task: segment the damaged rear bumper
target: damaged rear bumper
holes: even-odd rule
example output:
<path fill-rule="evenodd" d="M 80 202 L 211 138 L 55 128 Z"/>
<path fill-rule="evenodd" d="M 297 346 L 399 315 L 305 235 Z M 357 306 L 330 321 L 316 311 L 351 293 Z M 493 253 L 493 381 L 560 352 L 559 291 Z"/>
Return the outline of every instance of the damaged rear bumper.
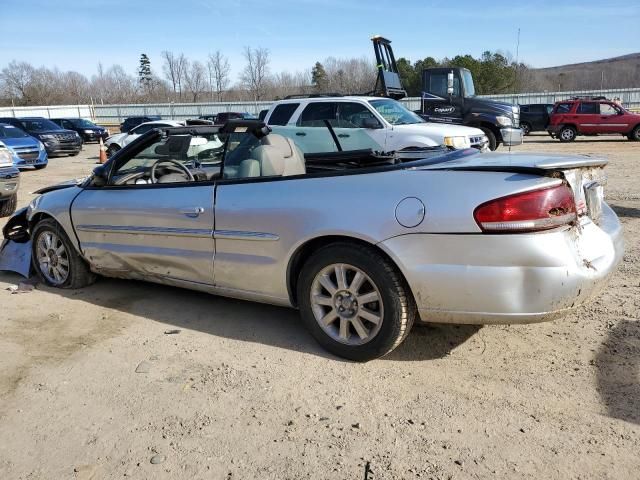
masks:
<path fill-rule="evenodd" d="M 445 235 L 415 234 L 392 238 L 380 244 L 400 266 L 413 292 L 422 321 L 444 323 L 477 324 L 507 324 L 541 322 L 558 317 L 599 293 L 622 258 L 624 247 L 621 227 L 616 214 L 605 203 L 599 226 L 587 219 L 578 227 L 533 234 L 503 235 Z"/>

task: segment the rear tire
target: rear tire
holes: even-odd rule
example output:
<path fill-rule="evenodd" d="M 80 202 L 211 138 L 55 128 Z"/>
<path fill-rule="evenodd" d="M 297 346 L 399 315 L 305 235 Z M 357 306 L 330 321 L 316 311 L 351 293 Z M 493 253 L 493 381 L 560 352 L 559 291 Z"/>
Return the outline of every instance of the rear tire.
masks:
<path fill-rule="evenodd" d="M 570 142 L 574 141 L 576 139 L 577 133 L 575 128 L 571 126 L 564 126 L 560 131 L 558 135 L 558 139 L 563 143 Z"/>
<path fill-rule="evenodd" d="M 5 201 L 0 204 L 0 217 L 5 217 L 11 215 L 15 212 L 17 205 L 17 194 L 14 194 Z"/>
<path fill-rule="evenodd" d="M 495 151 L 498 147 L 498 143 L 495 134 L 489 128 L 485 127 L 479 127 L 484 133 L 487 137 L 489 142 L 489 148 L 491 151 Z"/>
<path fill-rule="evenodd" d="M 32 264 L 42 282 L 52 287 L 75 289 L 90 285 L 95 281 L 96 275 L 91 272 L 86 262 L 79 255 L 63 229 L 55 220 L 49 218 L 40 221 L 35 226 L 31 237 L 33 241 L 32 246 Z"/>
<path fill-rule="evenodd" d="M 381 357 L 389 353 L 402 343 L 410 331 L 416 316 L 415 302 L 404 280 L 394 265 L 374 249 L 346 243 L 335 243 L 316 251 L 305 263 L 300 274 L 297 289 L 297 296 L 302 319 L 316 340 L 328 351 L 338 356 L 357 361 L 367 361 Z"/>
<path fill-rule="evenodd" d="M 631 132 L 628 136 L 628 139 L 632 141 L 640 141 L 640 125 L 637 125 Z"/>

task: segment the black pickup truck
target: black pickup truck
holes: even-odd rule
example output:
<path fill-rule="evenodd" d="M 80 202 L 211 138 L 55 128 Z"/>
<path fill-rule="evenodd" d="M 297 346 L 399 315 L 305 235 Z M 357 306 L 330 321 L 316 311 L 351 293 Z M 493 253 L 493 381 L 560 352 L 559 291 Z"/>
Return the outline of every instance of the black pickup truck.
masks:
<path fill-rule="evenodd" d="M 501 144 L 506 146 L 521 145 L 523 134 L 519 127 L 520 117 L 519 106 L 484 98 L 476 97 L 472 74 L 467 68 L 455 67 L 425 68 L 422 73 L 422 93 L 421 108 L 415 112 L 430 122 L 458 124 L 478 128 L 484 131 L 489 140 L 489 149 L 494 150 Z M 389 40 L 379 36 L 372 37 L 378 70 L 378 78 L 374 94 L 400 99 L 406 94 L 401 84 L 395 59 Z"/>

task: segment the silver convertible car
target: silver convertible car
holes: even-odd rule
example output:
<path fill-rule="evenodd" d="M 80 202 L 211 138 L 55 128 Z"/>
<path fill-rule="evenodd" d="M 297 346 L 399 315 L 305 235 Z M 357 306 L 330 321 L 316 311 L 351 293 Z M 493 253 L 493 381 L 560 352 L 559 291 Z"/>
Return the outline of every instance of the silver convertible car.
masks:
<path fill-rule="evenodd" d="M 32 266 L 45 283 L 60 288 L 82 288 L 99 275 L 156 282 L 254 301 L 298 308 L 307 327 L 320 344 L 336 355 L 363 362 L 389 353 L 406 338 L 414 321 L 481 324 L 538 322 L 556 318 L 599 292 L 623 255 L 623 236 L 617 216 L 603 200 L 604 160 L 592 157 L 480 153 L 475 150 L 451 151 L 442 146 L 418 151 L 386 152 L 357 127 L 346 133 L 351 149 L 345 150 L 331 125 L 307 128 L 269 127 L 258 121 L 232 121 L 221 127 L 183 127 L 152 130 L 125 147 L 85 180 L 44 189 L 28 206 L 15 214 L 4 229 L 5 246 L 31 248 Z"/>

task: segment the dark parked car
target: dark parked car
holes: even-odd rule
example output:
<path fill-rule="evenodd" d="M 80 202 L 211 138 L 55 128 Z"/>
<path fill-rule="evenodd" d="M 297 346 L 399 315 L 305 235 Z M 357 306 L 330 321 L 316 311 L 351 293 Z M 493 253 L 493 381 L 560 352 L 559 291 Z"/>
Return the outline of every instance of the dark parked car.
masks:
<path fill-rule="evenodd" d="M 102 138 L 104 141 L 109 135 L 109 131 L 106 129 L 97 125 L 90 121 L 82 118 L 53 118 L 52 121 L 65 129 L 76 131 L 81 137 L 84 142 L 90 142 L 94 141 L 97 142 Z"/>
<path fill-rule="evenodd" d="M 49 156 L 62 155 L 78 155 L 82 148 L 82 140 L 78 133 L 74 131 L 64 129 L 50 120 L 42 117 L 22 117 L 18 118 L 8 117 L 0 118 L 0 123 L 5 123 L 21 129 L 31 136 L 36 138 L 44 144 L 46 151 Z"/>
<path fill-rule="evenodd" d="M 128 132 L 137 126 L 143 123 L 154 121 L 162 120 L 162 117 L 158 115 L 149 115 L 145 116 L 137 116 L 127 117 L 124 121 L 120 126 L 120 133 L 126 133 Z"/>
<path fill-rule="evenodd" d="M 247 112 L 222 112 L 217 114 L 203 115 L 198 118 L 200 119 L 209 120 L 213 122 L 217 125 L 221 125 L 225 123 L 230 120 L 242 119 L 249 120 L 254 120 L 258 118 L 254 115 Z"/>
<path fill-rule="evenodd" d="M 549 123 L 549 118 L 554 106 L 553 104 L 529 104 L 525 105 L 520 105 L 520 126 L 525 136 L 532 132 L 537 131 L 545 131 Z"/>

